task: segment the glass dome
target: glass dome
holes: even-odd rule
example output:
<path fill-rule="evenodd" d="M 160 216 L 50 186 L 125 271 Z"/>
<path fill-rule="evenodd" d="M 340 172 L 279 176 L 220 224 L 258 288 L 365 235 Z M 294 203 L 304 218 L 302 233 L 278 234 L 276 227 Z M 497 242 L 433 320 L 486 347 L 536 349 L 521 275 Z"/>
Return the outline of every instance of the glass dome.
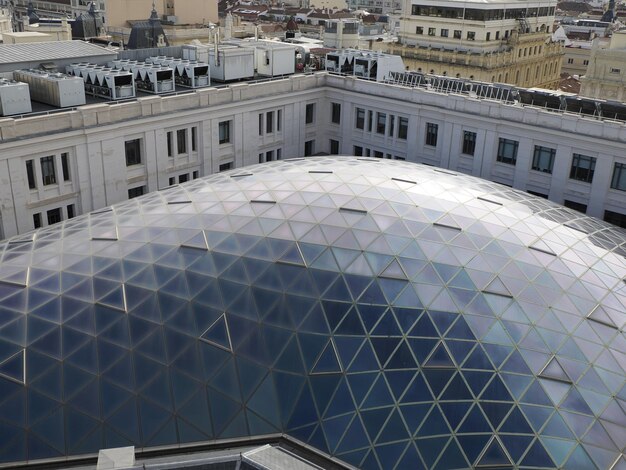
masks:
<path fill-rule="evenodd" d="M 402 162 L 357 158 L 309 158 L 288 160 L 222 173 L 142 197 L 3 242 L 0 252 L 0 461 L 13 462 L 91 453 L 106 447 L 148 447 L 283 432 L 359 468 L 625 468 L 626 424 L 626 343 L 622 329 L 626 321 L 626 231 L 510 188 L 449 171 Z"/>

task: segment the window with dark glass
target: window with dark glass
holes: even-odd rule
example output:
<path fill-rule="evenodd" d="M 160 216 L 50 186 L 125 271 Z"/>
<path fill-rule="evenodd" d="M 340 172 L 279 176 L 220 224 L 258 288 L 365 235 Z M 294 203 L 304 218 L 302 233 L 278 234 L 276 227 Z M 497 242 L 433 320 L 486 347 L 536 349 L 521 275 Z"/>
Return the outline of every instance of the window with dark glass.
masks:
<path fill-rule="evenodd" d="M 71 204 L 66 207 L 67 211 L 67 218 L 70 219 L 75 217 L 75 206 L 72 204 Z"/>
<path fill-rule="evenodd" d="M 264 125 L 263 127 L 264 119 L 264 115 L 263 113 L 259 113 L 258 118 L 258 132 L 259 136 L 262 136 L 263 135 Z"/>
<path fill-rule="evenodd" d="M 219 172 L 221 172 L 229 170 L 233 168 L 233 162 L 228 162 L 219 165 Z"/>
<path fill-rule="evenodd" d="M 27 162 L 26 160 L 26 165 L 27 177 L 29 189 L 35 189 L 36 187 L 36 182 L 34 172 L 33 160 L 28 160 Z"/>
<path fill-rule="evenodd" d="M 197 126 L 196 128 L 195 126 L 191 128 L 192 134 L 191 132 L 192 138 L 192 143 L 191 141 L 192 147 L 192 151 L 197 151 Z"/>
<path fill-rule="evenodd" d="M 520 142 L 509 139 L 504 138 L 500 138 L 499 141 L 497 157 L 497 161 L 500 162 L 512 165 L 516 165 L 517 154 L 519 143 Z"/>
<path fill-rule="evenodd" d="M 436 28 L 432 27 L 429 27 L 428 31 L 428 35 L 431 36 L 435 36 L 436 34 Z"/>
<path fill-rule="evenodd" d="M 353 154 L 356 156 L 362 156 L 363 154 L 363 147 L 361 146 L 354 146 L 353 149 Z"/>
<path fill-rule="evenodd" d="M 463 131 L 462 153 L 468 155 L 474 155 L 477 135 L 475 132 L 467 131 Z"/>
<path fill-rule="evenodd" d="M 139 186 L 137 187 L 128 189 L 128 199 L 130 199 L 141 196 L 141 195 L 145 194 L 145 186 Z"/>
<path fill-rule="evenodd" d="M 189 175 L 187 174 L 182 174 L 178 176 L 179 185 L 180 184 L 186 182 L 189 180 Z"/>
<path fill-rule="evenodd" d="M 266 113 L 266 133 L 268 134 L 273 133 L 274 117 L 274 113 L 275 112 L 271 111 Z"/>
<path fill-rule="evenodd" d="M 587 205 L 586 204 L 573 201 L 565 199 L 563 205 L 568 208 L 573 209 L 577 211 L 582 213 L 586 213 L 587 209 Z"/>
<path fill-rule="evenodd" d="M 395 126 L 395 117 L 394 115 L 390 115 L 389 122 L 388 135 L 389 137 L 393 137 L 394 136 Z"/>
<path fill-rule="evenodd" d="M 335 155 L 339 154 L 339 141 L 332 139 L 330 139 L 330 153 L 331 155 Z"/>
<path fill-rule="evenodd" d="M 70 181 L 70 177 L 69 162 L 69 157 L 68 153 L 65 152 L 61 154 L 61 163 L 63 176 L 63 180 L 66 181 Z"/>
<path fill-rule="evenodd" d="M 133 139 L 125 142 L 125 148 L 126 166 L 138 165 L 141 164 L 141 139 Z"/>
<path fill-rule="evenodd" d="M 363 130 L 365 125 L 365 110 L 361 108 L 356 108 L 356 128 L 359 129 Z"/>
<path fill-rule="evenodd" d="M 166 136 L 167 140 L 167 151 L 168 157 L 172 157 L 173 155 L 173 132 L 169 131 L 171 132 L 167 132 Z"/>
<path fill-rule="evenodd" d="M 264 163 L 264 153 L 262 152 L 258 154 L 258 162 L 259 164 Z"/>
<path fill-rule="evenodd" d="M 609 210 L 605 210 L 604 215 L 604 221 L 608 222 L 621 227 L 626 228 L 626 215 Z"/>
<path fill-rule="evenodd" d="M 470 40 L 475 40 L 475 32 L 471 31 L 468 31 L 467 34 L 467 39 Z"/>
<path fill-rule="evenodd" d="M 33 220 L 34 228 L 36 229 L 41 227 L 42 225 L 41 213 L 37 213 L 33 214 Z"/>
<path fill-rule="evenodd" d="M 613 176 L 611 182 L 611 188 L 621 190 L 626 191 L 626 163 L 618 163 L 616 162 L 614 166 Z"/>
<path fill-rule="evenodd" d="M 310 103 L 306 105 L 305 112 L 305 124 L 311 124 L 314 122 L 315 108 L 315 103 Z"/>
<path fill-rule="evenodd" d="M 183 154 L 187 153 L 187 129 L 180 129 L 176 131 L 177 137 L 177 153 L 179 154 Z"/>
<path fill-rule="evenodd" d="M 416 34 L 418 35 L 422 35 L 423 33 L 423 27 L 419 26 L 417 26 L 416 29 Z"/>
<path fill-rule="evenodd" d="M 193 174 L 193 179 L 197 179 L 199 176 L 199 171 L 197 170 L 195 171 L 193 171 L 192 176 Z"/>
<path fill-rule="evenodd" d="M 42 180 L 44 185 L 49 185 L 56 184 L 56 174 L 55 167 L 54 156 L 47 156 L 40 159 L 42 175 Z"/>
<path fill-rule="evenodd" d="M 431 146 L 435 146 L 437 145 L 438 135 L 438 124 L 431 123 L 427 123 L 426 126 L 426 142 L 425 140 L 426 145 Z"/>
<path fill-rule="evenodd" d="M 460 30 L 454 30 L 453 37 L 456 39 L 461 39 L 462 37 L 462 31 Z"/>
<path fill-rule="evenodd" d="M 376 158 L 383 158 L 383 152 L 379 151 L 374 151 L 374 155 L 372 155 Z"/>
<path fill-rule="evenodd" d="M 314 140 L 310 140 L 305 142 L 304 155 L 305 156 L 309 156 L 313 155 L 314 151 Z"/>
<path fill-rule="evenodd" d="M 591 183 L 593 180 L 594 171 L 595 171 L 596 158 L 580 154 L 573 154 L 572 164 L 570 172 L 570 179 Z"/>
<path fill-rule="evenodd" d="M 282 158 L 282 150 L 283 149 L 279 148 L 277 149 L 276 150 L 276 160 L 281 160 Z"/>
<path fill-rule="evenodd" d="M 331 103 L 331 122 L 335 124 L 340 124 L 341 114 L 341 104 L 339 103 Z"/>
<path fill-rule="evenodd" d="M 273 161 L 274 159 L 274 151 L 272 150 L 268 151 L 267 151 L 265 155 L 265 160 L 266 162 Z"/>
<path fill-rule="evenodd" d="M 369 110 L 371 111 L 368 111 L 368 132 L 372 132 L 373 124 L 373 111 Z"/>
<path fill-rule="evenodd" d="M 376 132 L 379 134 L 383 134 L 385 133 L 386 119 L 386 114 L 384 113 L 377 113 L 377 123 Z"/>
<path fill-rule="evenodd" d="M 169 177 L 168 184 L 169 182 L 169 186 L 172 186 L 176 184 L 175 181 L 175 177 Z"/>
<path fill-rule="evenodd" d="M 62 215 L 61 208 L 56 208 L 47 211 L 47 219 L 48 225 L 50 225 L 61 222 L 62 220 Z"/>
<path fill-rule="evenodd" d="M 533 170 L 539 171 L 551 174 L 553 169 L 554 160 L 556 152 L 556 149 L 540 146 L 534 146 L 534 152 L 533 156 L 532 167 Z"/>
<path fill-rule="evenodd" d="M 408 131 L 408 118 L 402 117 L 399 118 L 398 134 L 398 138 L 401 139 L 407 139 Z"/>
<path fill-rule="evenodd" d="M 282 121 L 282 110 L 277 110 L 276 113 L 276 131 L 279 132 L 281 131 Z"/>
<path fill-rule="evenodd" d="M 230 141 L 230 129 L 231 121 L 223 121 L 219 123 L 219 144 L 223 144 L 231 142 Z"/>
<path fill-rule="evenodd" d="M 442 36 L 440 37 L 444 37 L 447 38 L 449 33 L 449 30 L 447 29 L 441 29 L 440 35 Z"/>

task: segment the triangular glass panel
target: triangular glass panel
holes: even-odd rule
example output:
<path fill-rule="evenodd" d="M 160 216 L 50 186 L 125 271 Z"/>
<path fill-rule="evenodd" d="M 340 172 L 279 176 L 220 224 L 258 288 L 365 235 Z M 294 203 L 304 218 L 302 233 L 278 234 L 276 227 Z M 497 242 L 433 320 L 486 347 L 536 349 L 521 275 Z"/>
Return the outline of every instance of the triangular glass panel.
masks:
<path fill-rule="evenodd" d="M 572 383 L 570 378 L 562 367 L 555 356 L 554 355 L 541 371 L 539 375 L 540 377 L 567 383 Z"/>
<path fill-rule="evenodd" d="M 201 334 L 200 339 L 210 344 L 232 352 L 232 345 L 227 320 L 225 314 L 223 314 L 214 322 Z"/>
<path fill-rule="evenodd" d="M 454 362 L 451 357 L 444 344 L 440 343 L 435 349 L 422 367 L 427 368 L 454 368 L 455 366 Z"/>
<path fill-rule="evenodd" d="M 618 328 L 615 324 L 613 320 L 607 313 L 604 309 L 602 305 L 598 304 L 587 316 L 588 319 L 609 327 L 617 329 Z"/>
<path fill-rule="evenodd" d="M 333 341 L 329 341 L 317 360 L 311 371 L 311 374 L 324 374 L 341 373 L 342 369 L 337 354 Z"/>
<path fill-rule="evenodd" d="M 484 288 L 484 292 L 503 296 L 508 297 L 513 297 L 512 293 L 509 290 L 498 276 L 497 276 Z"/>
<path fill-rule="evenodd" d="M 379 276 L 382 277 L 397 279 L 401 279 L 405 280 L 407 277 L 404 271 L 395 257 L 391 263 L 387 266 Z"/>
<path fill-rule="evenodd" d="M 22 350 L 17 353 L 9 357 L 0 363 L 0 376 L 9 380 L 24 384 L 25 380 L 25 350 Z"/>
<path fill-rule="evenodd" d="M 300 266 L 304 266 L 305 264 L 302 253 L 301 254 L 300 250 L 298 246 L 295 242 L 278 258 L 277 262 L 281 263 L 294 264 Z"/>
<path fill-rule="evenodd" d="M 195 249 L 202 250 L 209 250 L 208 243 L 205 235 L 203 231 L 200 232 L 181 244 L 182 247 Z"/>
<path fill-rule="evenodd" d="M 483 467 L 513 467 L 511 460 L 505 452 L 502 445 L 496 437 L 494 436 L 488 444 L 476 463 L 476 467 L 480 468 Z"/>

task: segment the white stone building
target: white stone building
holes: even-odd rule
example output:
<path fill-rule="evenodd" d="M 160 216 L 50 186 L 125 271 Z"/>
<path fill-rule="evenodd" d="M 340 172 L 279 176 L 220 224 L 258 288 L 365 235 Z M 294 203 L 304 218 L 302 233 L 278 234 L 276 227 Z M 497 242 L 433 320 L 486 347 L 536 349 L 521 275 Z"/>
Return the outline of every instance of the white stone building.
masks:
<path fill-rule="evenodd" d="M 428 164 L 478 176 L 541 195 L 591 214 L 626 226 L 626 122 L 608 121 L 488 100 L 360 80 L 321 72 L 261 83 L 240 83 L 220 88 L 209 88 L 167 97 L 155 96 L 122 103 L 103 103 L 50 114 L 0 119 L 0 236 L 5 237 L 47 225 L 133 197 L 208 174 L 273 159 L 299 157 L 321 152 L 401 159 Z"/>
<path fill-rule="evenodd" d="M 626 30 L 614 33 L 607 48 L 601 48 L 599 39 L 594 40 L 594 44 L 591 52 L 591 56 L 585 76 L 581 78 L 581 95 L 602 99 L 614 100 L 626 102 Z"/>

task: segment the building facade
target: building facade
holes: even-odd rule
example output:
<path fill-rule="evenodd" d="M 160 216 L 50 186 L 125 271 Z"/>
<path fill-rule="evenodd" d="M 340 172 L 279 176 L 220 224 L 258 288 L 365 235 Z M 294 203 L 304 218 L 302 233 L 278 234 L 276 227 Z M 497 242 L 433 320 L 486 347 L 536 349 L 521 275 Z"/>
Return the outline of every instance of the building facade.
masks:
<path fill-rule="evenodd" d="M 53 114 L 0 120 L 0 202 L 2 237 L 21 233 L 204 175 L 266 161 L 311 155 L 321 152 L 407 160 L 456 170 L 537 194 L 616 224 L 626 225 L 626 124 L 498 102 L 330 75 L 324 72 L 261 83 L 244 83 L 164 97 L 155 96 L 124 103 L 91 105 Z"/>
<path fill-rule="evenodd" d="M 626 102 L 626 31 L 615 32 L 611 38 L 610 45 L 606 48 L 600 48 L 599 41 L 595 40 L 586 74 L 581 79 L 581 95 L 602 99 L 614 100 L 622 102 Z"/>
<path fill-rule="evenodd" d="M 554 2 L 466 2 L 462 8 L 454 1 L 439 2 L 436 7 L 414 0 L 406 3 L 401 20 L 397 43 L 391 44 L 378 43 L 375 48 L 401 55 L 409 69 L 442 75 L 466 77 L 486 81 L 495 81 L 530 87 L 554 88 L 558 85 L 562 47 L 559 43 L 552 41 L 550 34 L 554 20 Z"/>

